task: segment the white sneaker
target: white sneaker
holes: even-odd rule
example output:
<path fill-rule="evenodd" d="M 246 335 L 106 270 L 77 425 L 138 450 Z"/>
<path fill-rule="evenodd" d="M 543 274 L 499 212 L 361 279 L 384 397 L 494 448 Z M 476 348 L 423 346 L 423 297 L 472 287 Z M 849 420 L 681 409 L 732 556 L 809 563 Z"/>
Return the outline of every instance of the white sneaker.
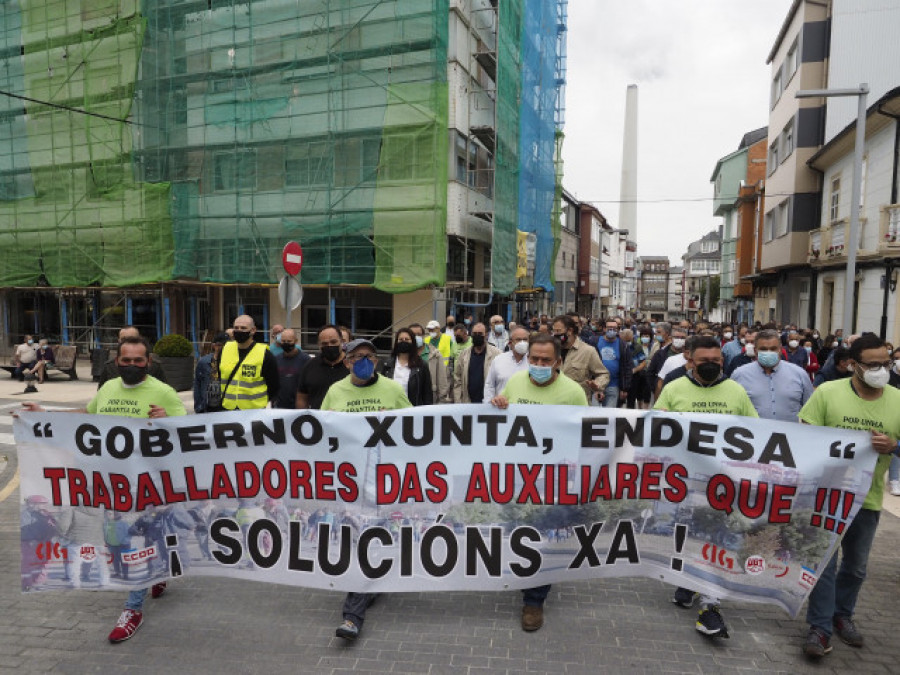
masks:
<path fill-rule="evenodd" d="M 896 496 L 900 496 L 900 480 L 891 480 L 890 483 L 890 491 L 891 495 Z"/>

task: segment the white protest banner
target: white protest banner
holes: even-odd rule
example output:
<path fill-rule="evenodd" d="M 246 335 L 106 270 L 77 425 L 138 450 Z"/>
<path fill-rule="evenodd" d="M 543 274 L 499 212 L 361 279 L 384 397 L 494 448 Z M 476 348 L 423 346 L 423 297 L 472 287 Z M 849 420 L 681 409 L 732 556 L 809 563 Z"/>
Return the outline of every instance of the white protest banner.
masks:
<path fill-rule="evenodd" d="M 130 589 L 184 574 L 235 577 L 282 584 L 360 591 L 500 590 L 597 577 L 646 576 L 721 597 L 777 604 L 795 615 L 869 490 L 877 456 L 866 433 L 713 414 L 684 414 L 557 406 L 430 406 L 375 414 L 272 410 L 210 414 L 150 420 L 68 413 L 21 413 L 15 424 L 21 472 L 23 589 L 39 591 L 72 587 Z"/>

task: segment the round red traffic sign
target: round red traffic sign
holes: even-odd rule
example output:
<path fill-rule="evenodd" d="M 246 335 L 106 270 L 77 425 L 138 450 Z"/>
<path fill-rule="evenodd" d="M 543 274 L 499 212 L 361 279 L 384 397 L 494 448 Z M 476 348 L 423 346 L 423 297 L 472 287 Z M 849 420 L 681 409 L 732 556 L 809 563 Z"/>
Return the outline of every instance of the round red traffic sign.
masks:
<path fill-rule="evenodd" d="M 294 276 L 300 273 L 303 260 L 302 249 L 299 243 L 291 241 L 287 243 L 284 247 L 282 255 L 283 268 L 288 275 Z"/>

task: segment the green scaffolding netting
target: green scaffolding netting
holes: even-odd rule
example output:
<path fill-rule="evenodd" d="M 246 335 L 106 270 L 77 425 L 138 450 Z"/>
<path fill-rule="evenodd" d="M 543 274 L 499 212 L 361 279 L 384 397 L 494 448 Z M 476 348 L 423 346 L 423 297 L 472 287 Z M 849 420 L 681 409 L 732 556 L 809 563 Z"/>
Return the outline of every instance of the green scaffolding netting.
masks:
<path fill-rule="evenodd" d="M 280 250 L 292 238 L 304 245 L 303 283 L 368 284 L 393 293 L 445 282 L 448 101 L 447 78 L 448 0 L 256 0 L 252 2 L 165 0 L 25 0 L 0 3 L 1 89 L 42 103 L 7 97 L 0 109 L 0 285 L 123 285 L 180 278 L 216 282 L 275 282 L 280 274 Z"/>
<path fill-rule="evenodd" d="M 58 286 L 97 284 L 122 285 L 159 280 L 171 270 L 173 252 L 167 183 L 149 184 L 135 182 L 132 170 L 132 134 L 127 121 L 133 107 L 139 57 L 143 47 L 145 24 L 133 1 L 77 2 L 48 1 L 9 3 L 0 6 L 3 40 L 3 90 L 25 98 L 5 97 L 0 120 L 0 284 L 13 285 L 48 283 Z"/>

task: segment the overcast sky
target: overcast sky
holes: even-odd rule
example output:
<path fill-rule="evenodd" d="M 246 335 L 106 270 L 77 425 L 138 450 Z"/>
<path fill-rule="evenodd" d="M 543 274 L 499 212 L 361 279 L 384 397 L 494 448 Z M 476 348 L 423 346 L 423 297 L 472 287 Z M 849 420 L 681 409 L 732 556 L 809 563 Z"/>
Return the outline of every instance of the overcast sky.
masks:
<path fill-rule="evenodd" d="M 736 150 L 744 133 L 767 125 L 771 66 L 765 63 L 792 0 L 569 0 L 568 63 L 563 185 L 580 200 L 594 202 L 613 227 L 617 227 L 626 87 L 632 83 L 639 85 L 638 156 L 638 255 L 667 255 L 674 266 L 680 264 L 688 243 L 701 237 L 722 221 L 712 215 L 713 186 L 709 181 L 718 159 Z"/>

